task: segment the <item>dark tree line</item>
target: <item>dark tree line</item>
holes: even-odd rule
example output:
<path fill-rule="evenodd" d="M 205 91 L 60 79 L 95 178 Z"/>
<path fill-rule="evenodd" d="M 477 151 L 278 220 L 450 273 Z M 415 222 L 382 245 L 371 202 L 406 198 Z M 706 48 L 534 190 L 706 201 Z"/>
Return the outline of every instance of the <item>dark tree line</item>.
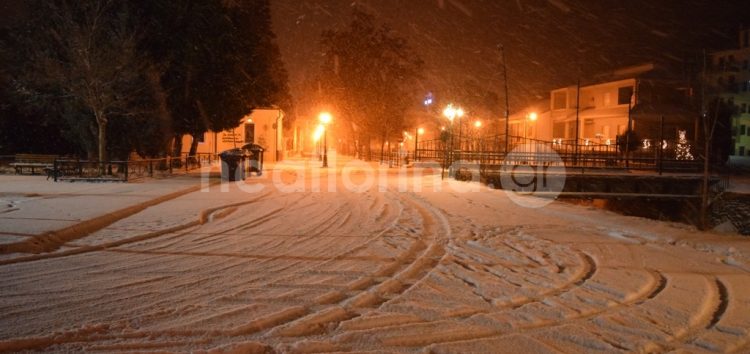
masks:
<path fill-rule="evenodd" d="M 202 1 L 132 0 L 32 0 L 27 7 L 32 10 L 26 23 L 0 32 L 0 79 L 3 104 L 0 108 L 0 127 L 4 134 L 10 128 L 21 126 L 48 127 L 16 136 L 1 136 L 0 151 L 7 153 L 27 151 L 78 153 L 93 159 L 126 158 L 133 150 L 144 156 L 159 156 L 182 151 L 181 137 L 187 133 L 195 137 L 209 130 L 219 131 L 235 127 L 243 117 L 255 108 L 274 105 L 287 109 L 291 102 L 287 86 L 287 79 L 271 27 L 268 0 L 206 0 Z M 190 152 L 196 152 L 196 138 Z"/>

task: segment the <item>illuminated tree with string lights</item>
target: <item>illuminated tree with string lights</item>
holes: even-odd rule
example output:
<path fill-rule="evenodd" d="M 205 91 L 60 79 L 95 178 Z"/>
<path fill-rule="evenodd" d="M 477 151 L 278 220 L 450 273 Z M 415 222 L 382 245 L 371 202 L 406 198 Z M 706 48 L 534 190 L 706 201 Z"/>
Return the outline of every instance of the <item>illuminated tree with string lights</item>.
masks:
<path fill-rule="evenodd" d="M 694 157 L 690 151 L 691 147 L 686 138 L 686 131 L 680 129 L 679 134 L 679 138 L 678 142 L 676 146 L 676 158 L 679 160 L 694 160 Z"/>

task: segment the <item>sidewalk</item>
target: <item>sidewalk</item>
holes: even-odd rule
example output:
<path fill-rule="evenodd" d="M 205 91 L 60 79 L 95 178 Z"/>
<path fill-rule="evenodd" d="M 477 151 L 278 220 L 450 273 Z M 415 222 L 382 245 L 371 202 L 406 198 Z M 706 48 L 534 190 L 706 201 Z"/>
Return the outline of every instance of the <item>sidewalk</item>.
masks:
<path fill-rule="evenodd" d="M 107 216 L 119 211 L 118 217 L 124 209 L 146 207 L 154 200 L 169 199 L 200 189 L 200 172 L 163 179 L 152 179 L 131 183 L 81 183 L 53 182 L 41 176 L 0 175 L 0 246 L 25 241 L 32 237 L 69 228 L 87 221 L 98 219 L 100 223 L 108 221 Z"/>

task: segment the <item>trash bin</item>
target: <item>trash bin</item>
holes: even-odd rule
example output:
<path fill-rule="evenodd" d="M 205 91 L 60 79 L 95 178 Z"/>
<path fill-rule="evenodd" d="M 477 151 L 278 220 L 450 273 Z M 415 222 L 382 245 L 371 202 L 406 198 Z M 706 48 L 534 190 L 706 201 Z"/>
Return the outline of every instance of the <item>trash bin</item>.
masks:
<path fill-rule="evenodd" d="M 263 155 L 265 150 L 261 145 L 251 143 L 243 146 L 242 149 L 247 152 L 248 160 L 248 175 L 253 172 L 256 172 L 257 176 L 262 176 L 263 159 Z"/>
<path fill-rule="evenodd" d="M 221 177 L 222 181 L 240 181 L 245 179 L 245 159 L 246 157 L 242 149 L 232 149 L 221 152 L 219 155 L 221 162 Z"/>

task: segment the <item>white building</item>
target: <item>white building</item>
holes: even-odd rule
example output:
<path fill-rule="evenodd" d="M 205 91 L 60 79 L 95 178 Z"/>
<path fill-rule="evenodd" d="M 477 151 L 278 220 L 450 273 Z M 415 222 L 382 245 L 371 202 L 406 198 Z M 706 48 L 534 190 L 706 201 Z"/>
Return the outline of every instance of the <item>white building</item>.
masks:
<path fill-rule="evenodd" d="M 687 85 L 687 80 L 676 78 L 667 70 L 651 63 L 620 69 L 606 75 L 600 76 L 594 84 L 575 85 L 552 90 L 548 99 L 512 115 L 509 122 L 509 135 L 548 141 L 555 140 L 576 140 L 604 144 L 613 144 L 628 130 L 628 124 L 641 138 L 656 139 L 663 133 L 665 139 L 675 139 L 679 131 L 695 132 L 695 114 L 689 110 L 688 102 L 692 91 Z M 664 131 L 660 132 L 660 117 L 664 117 Z"/>
<path fill-rule="evenodd" d="M 735 106 L 735 113 L 732 118 L 733 145 L 730 154 L 736 157 L 750 156 L 750 34 L 750 29 L 741 27 L 738 38 L 738 49 L 726 50 L 712 53 L 711 60 L 714 84 L 721 89 L 720 97 L 725 101 Z"/>
<path fill-rule="evenodd" d="M 243 119 L 235 128 L 219 132 L 208 131 L 199 138 L 197 152 L 204 153 L 217 154 L 229 149 L 241 147 L 246 144 L 253 143 L 260 145 L 265 149 L 264 161 L 271 162 L 283 160 L 286 153 L 286 144 L 283 133 L 283 123 L 284 113 L 281 109 L 273 108 L 257 109 Z M 188 154 L 193 137 L 186 134 L 183 138 L 183 153 Z"/>

